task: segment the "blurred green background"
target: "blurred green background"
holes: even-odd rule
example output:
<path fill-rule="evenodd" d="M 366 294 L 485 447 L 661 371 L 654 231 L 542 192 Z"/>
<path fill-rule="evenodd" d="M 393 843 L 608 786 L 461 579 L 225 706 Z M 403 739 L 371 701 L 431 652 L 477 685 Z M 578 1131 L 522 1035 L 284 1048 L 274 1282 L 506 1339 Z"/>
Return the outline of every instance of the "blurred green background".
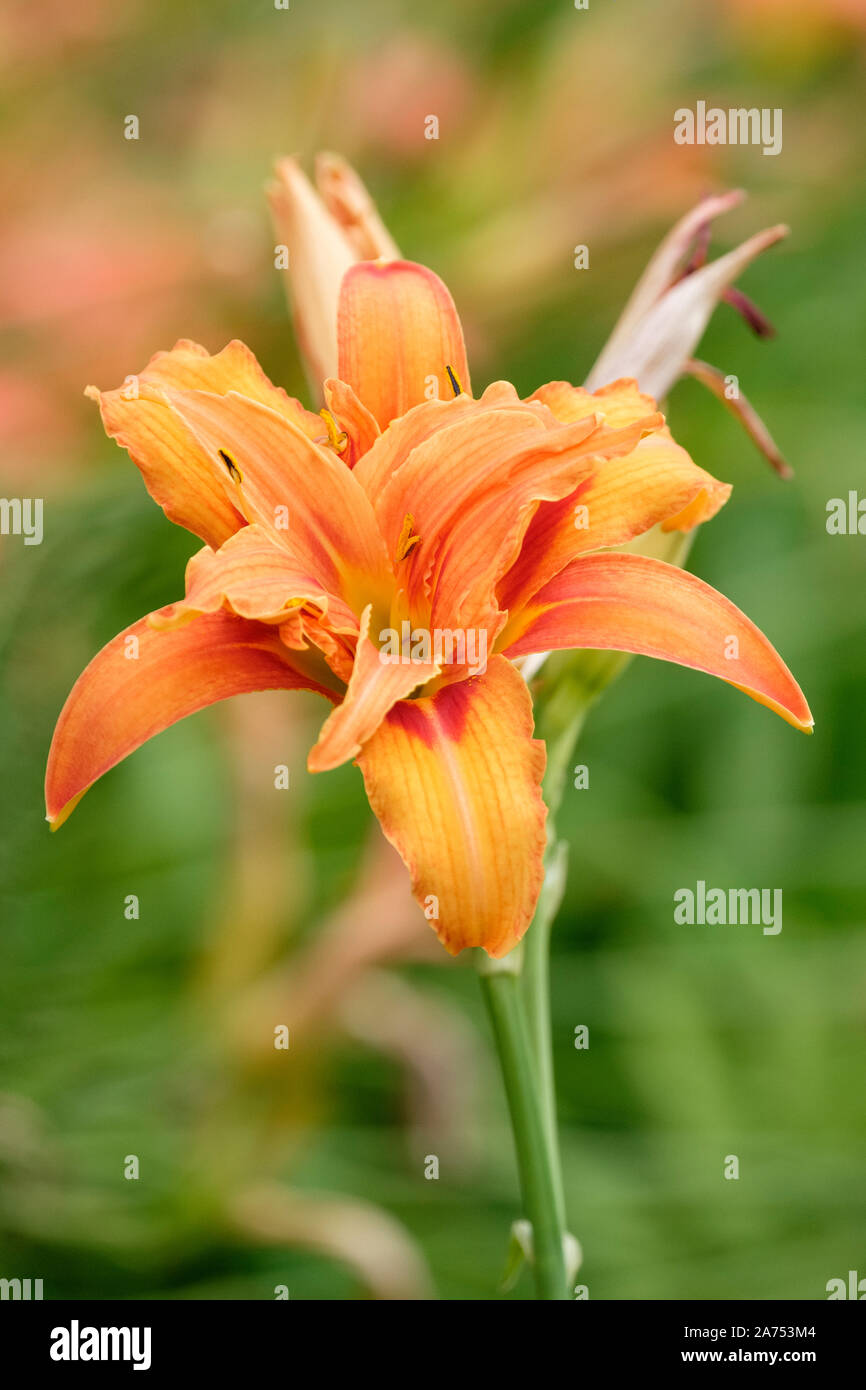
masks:
<path fill-rule="evenodd" d="M 44 544 L 0 539 L 2 913 L 0 1003 L 0 1277 L 43 1277 L 46 1297 L 273 1298 L 444 1297 L 494 1297 L 519 1199 L 505 1111 L 473 972 L 445 956 L 409 901 L 406 878 L 383 851 L 355 769 L 310 778 L 304 758 L 323 712 L 312 696 L 257 695 L 207 712 L 165 733 L 100 783 L 56 837 L 46 831 L 41 784 L 52 726 L 72 682 L 99 646 L 133 619 L 178 597 L 194 539 L 168 525 L 80 392 L 89 381 L 109 388 L 182 335 L 217 350 L 233 335 L 248 341 L 273 379 L 304 396 L 261 190 L 275 155 L 335 148 L 357 163 L 403 251 L 446 277 L 466 323 L 475 387 L 503 375 L 521 388 L 587 373 L 648 254 L 671 222 L 707 189 L 743 185 L 751 200 L 718 226 L 721 247 L 780 220 L 794 232 L 742 282 L 780 330 L 775 342 L 756 341 L 727 305 L 717 311 L 699 355 L 738 377 L 797 471 L 786 485 L 773 476 L 730 416 L 694 382 L 677 385 L 668 404 L 673 430 L 702 466 L 735 485 L 731 503 L 698 537 L 689 566 L 732 598 L 765 630 L 802 682 L 817 722 L 808 740 L 723 684 L 647 660 L 635 661 L 590 718 L 579 753 L 591 785 L 568 793 L 560 821 L 572 844 L 572 876 L 553 942 L 555 1048 L 569 1208 L 591 1299 L 824 1298 L 827 1280 L 866 1268 L 866 934 L 864 537 L 826 534 L 826 502 L 863 486 L 866 7 L 859 0 L 717 3 L 466 4 L 332 3 L 83 3 L 8 7 L 3 15 L 0 493 L 45 498 Z M 784 109 L 784 152 L 674 146 L 673 110 L 697 101 Z M 675 926 L 673 892 L 696 883 L 783 888 L 784 930 Z M 274 1051 L 274 1023 L 290 1027 L 290 1051 Z M 291 767 L 290 791 L 273 790 L 275 764 Z M 576 243 L 590 245 L 590 270 L 573 270 Z M 140 116 L 141 140 L 123 140 L 127 114 Z M 440 140 L 423 139 L 425 115 L 439 115 Z M 739 1181 L 722 1176 L 727 1154 L 739 1156 Z M 573 1047 L 578 1024 L 590 1028 L 589 1050 Z M 138 920 L 123 915 L 128 894 L 141 900 Z M 531 1296 L 526 1274 L 509 1297 Z"/>

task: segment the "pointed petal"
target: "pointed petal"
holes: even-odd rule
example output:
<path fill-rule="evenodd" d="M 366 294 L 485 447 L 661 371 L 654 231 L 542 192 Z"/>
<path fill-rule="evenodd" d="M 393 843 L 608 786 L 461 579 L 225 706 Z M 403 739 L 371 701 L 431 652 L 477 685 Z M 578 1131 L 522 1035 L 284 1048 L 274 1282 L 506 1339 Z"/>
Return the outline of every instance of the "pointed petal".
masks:
<path fill-rule="evenodd" d="M 469 375 L 461 325 L 448 289 L 427 267 L 404 261 L 377 263 L 367 261 L 355 265 L 345 275 L 341 289 L 338 316 L 339 369 L 333 374 L 350 385 L 383 429 L 394 419 L 430 397 L 431 381 L 436 381 L 439 394 L 445 399 L 452 391 L 446 369 L 449 365 L 466 393 L 470 393 Z"/>
<path fill-rule="evenodd" d="M 114 638 L 91 662 L 75 684 L 60 715 L 52 741 L 46 777 L 47 818 L 55 828 L 63 822 L 92 783 L 152 737 L 184 717 L 232 695 L 266 689 L 311 689 L 333 700 L 335 695 L 291 666 L 290 655 L 274 629 L 221 612 L 200 617 L 176 630 L 157 631 L 145 617 Z"/>
<path fill-rule="evenodd" d="M 298 567 L 332 593 L 346 599 L 359 615 L 366 603 L 388 587 L 389 567 L 372 508 L 362 487 L 333 451 L 316 445 L 303 430 L 281 414 L 234 392 L 225 396 L 193 391 L 169 393 L 171 402 L 236 498 L 237 507 L 251 523 L 257 523 L 290 552 Z M 289 529 L 280 529 L 286 518 Z"/>
<path fill-rule="evenodd" d="M 379 644 L 369 636 L 371 610 L 369 606 L 364 613 L 352 673 L 343 702 L 332 711 L 322 728 L 318 741 L 307 758 L 310 772 L 330 770 L 356 756 L 365 742 L 374 734 L 391 708 L 416 688 L 439 674 L 441 667 L 434 662 L 404 660 L 385 662 Z"/>
<path fill-rule="evenodd" d="M 234 389 L 284 414 L 306 432 L 324 433 L 323 423 L 268 380 L 250 350 L 236 339 L 214 357 L 192 341 L 182 340 L 171 351 L 157 353 L 141 373 L 128 377 L 123 386 L 105 393 L 88 386 L 86 394 L 98 402 L 107 434 L 128 451 L 141 472 L 149 492 L 169 518 L 216 548 L 242 526 L 243 520 L 207 456 L 165 400 L 165 389 L 203 389 L 220 395 Z"/>
<path fill-rule="evenodd" d="M 502 658 L 493 658 L 485 674 L 441 689 L 434 696 L 398 703 L 363 749 L 358 761 L 372 808 L 409 869 L 413 891 L 447 950 L 454 955 L 466 947 L 480 946 L 497 958 L 515 946 L 532 919 L 542 880 L 546 812 L 539 787 L 545 764 L 544 743 L 532 738 L 533 722 L 529 691 L 515 668 Z"/>
<path fill-rule="evenodd" d="M 686 276 L 661 297 L 621 342 L 605 348 L 592 370 L 586 384 L 590 389 L 613 377 L 626 375 L 635 377 L 643 388 L 658 399 L 664 397 L 682 372 L 686 360 L 691 357 L 722 294 L 756 257 L 788 234 L 786 226 L 776 226 L 754 236 L 734 250 Z"/>
<path fill-rule="evenodd" d="M 639 555 L 605 553 L 580 557 L 546 585 L 524 611 L 525 630 L 506 649 L 510 659 L 536 652 L 568 648 L 611 649 L 656 657 L 716 675 L 774 711 L 794 727 L 811 732 L 813 721 L 805 697 L 784 662 L 761 631 L 725 597 L 691 574 L 666 563 Z"/>
<path fill-rule="evenodd" d="M 280 243 L 288 248 L 288 266 L 283 273 L 287 297 L 292 308 L 295 330 L 311 389 L 320 401 L 323 379 L 336 375 L 338 362 L 337 315 L 340 287 L 344 274 L 359 258 L 344 231 L 326 208 L 295 160 L 284 157 L 275 166 L 275 182 L 267 189 L 275 230 Z"/>

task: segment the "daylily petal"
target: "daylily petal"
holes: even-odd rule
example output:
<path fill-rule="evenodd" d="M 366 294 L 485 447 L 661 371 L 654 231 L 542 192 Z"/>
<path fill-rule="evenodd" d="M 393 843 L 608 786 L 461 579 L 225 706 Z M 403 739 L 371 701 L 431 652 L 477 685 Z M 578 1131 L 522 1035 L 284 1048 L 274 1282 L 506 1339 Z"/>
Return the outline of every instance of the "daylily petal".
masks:
<path fill-rule="evenodd" d="M 593 391 L 563 381 L 553 381 L 540 386 L 528 399 L 544 403 L 561 422 L 572 422 L 594 414 L 599 416 L 604 424 L 611 428 L 622 428 L 641 420 L 658 410 L 655 398 L 641 391 L 634 377 L 622 377 Z"/>
<path fill-rule="evenodd" d="M 592 474 L 601 459 L 632 451 L 644 433 L 658 428 L 664 421 L 658 413 L 646 415 L 617 430 L 599 424 L 596 415 L 585 413 L 571 424 L 562 424 L 538 401 L 512 407 L 505 396 L 503 407 L 467 411 L 453 427 L 442 429 L 417 446 L 373 502 L 399 584 L 404 585 L 412 615 L 423 620 L 426 601 L 432 600 L 432 623 L 438 627 L 485 628 L 491 641 L 501 625 L 501 609 L 494 592 L 499 580 L 516 559 L 534 507 L 568 496 Z M 399 540 L 407 516 L 419 543 L 404 557 L 399 556 Z"/>
<path fill-rule="evenodd" d="M 223 607 L 246 619 L 275 623 L 283 621 L 289 613 L 310 602 L 327 615 L 330 625 L 340 631 L 357 634 L 359 623 L 346 604 L 300 568 L 286 549 L 275 544 L 270 534 L 259 525 L 244 526 L 216 552 L 207 547 L 192 557 L 187 566 L 185 599 L 154 614 L 153 625 L 162 628 L 175 627 L 199 614 L 219 611 Z"/>
<path fill-rule="evenodd" d="M 367 601 L 387 589 L 390 571 L 369 498 L 334 452 L 316 445 L 303 430 L 279 413 L 234 392 L 222 397 L 199 391 L 170 392 L 170 401 L 231 489 L 237 506 L 250 522 L 262 526 L 278 544 L 285 546 L 300 568 L 329 592 L 345 598 L 359 615 Z M 288 529 L 280 528 L 287 518 Z"/>
<path fill-rule="evenodd" d="M 432 604 L 432 624 L 439 627 L 490 628 L 500 612 L 494 598 L 495 585 L 516 554 L 534 502 L 566 495 L 592 467 L 586 456 L 586 439 L 599 435 L 593 416 L 571 425 L 557 425 L 550 416 L 550 425 L 527 409 L 523 416 L 511 409 L 466 414 L 455 426 L 440 431 L 417 447 L 374 502 L 383 537 L 394 561 L 398 584 L 405 587 L 411 615 L 423 619 Z M 408 517 L 419 542 L 403 556 L 399 543 Z"/>
<path fill-rule="evenodd" d="M 477 401 L 465 393 L 448 400 L 434 399 L 415 406 L 404 415 L 392 421 L 359 462 L 355 470 L 355 476 L 375 503 L 394 473 L 406 462 L 415 448 L 441 430 L 451 427 L 465 417 L 477 417 L 493 409 L 510 409 L 516 411 L 524 422 L 531 422 L 531 418 L 546 419 L 543 410 L 519 399 L 515 388 L 508 383 L 498 382 L 490 385 Z"/>
<path fill-rule="evenodd" d="M 511 663 L 497 657 L 491 661 L 485 674 L 441 688 L 434 696 L 397 703 L 357 758 L 372 808 L 411 872 L 413 891 L 447 950 L 454 955 L 466 947 L 483 947 L 491 956 L 502 957 L 516 944 L 532 920 L 543 876 L 546 812 L 539 788 L 546 760 L 543 742 L 532 738 L 533 724 L 530 696 L 523 680 Z"/>
<path fill-rule="evenodd" d="M 470 393 L 469 374 L 461 326 L 451 296 L 442 281 L 428 268 L 407 261 L 366 262 L 354 265 L 343 278 L 338 311 L 339 369 L 333 374 L 350 385 L 383 429 L 394 419 L 430 397 L 432 382 L 445 399 L 453 390 L 446 370 L 449 366 L 466 394 Z"/>
<path fill-rule="evenodd" d="M 369 637 L 371 610 L 368 606 L 364 613 L 352 673 L 343 702 L 332 711 L 322 728 L 318 741 L 307 758 L 310 772 L 328 771 L 356 756 L 365 742 L 374 734 L 391 708 L 416 688 L 439 674 L 441 667 L 434 662 L 404 661 L 385 662 L 378 643 Z"/>
<path fill-rule="evenodd" d="M 322 422 L 316 414 L 305 409 L 299 401 L 271 382 L 251 350 L 241 340 L 233 339 L 218 353 L 212 356 L 203 347 L 189 340 L 182 340 L 170 351 L 156 354 L 139 377 L 140 383 L 180 390 L 202 390 L 221 395 L 234 391 L 275 410 L 299 427 L 312 439 L 323 435 Z"/>
<path fill-rule="evenodd" d="M 126 629 L 99 652 L 76 682 L 59 717 L 49 754 L 46 782 L 47 817 L 54 829 L 63 822 L 93 782 L 156 734 L 190 714 L 232 695 L 266 689 L 310 689 L 334 700 L 334 693 L 297 670 L 274 629 L 221 612 L 202 616 L 174 630 L 158 631 L 146 617 Z"/>
<path fill-rule="evenodd" d="M 284 272 L 287 297 L 292 308 L 296 334 L 311 388 L 319 399 L 323 380 L 338 373 L 337 312 L 341 282 L 345 273 L 358 257 L 347 236 L 327 209 L 294 159 L 285 158 L 276 163 L 276 181 L 267 189 L 277 236 L 288 249 L 288 266 Z"/>
<path fill-rule="evenodd" d="M 548 583 L 528 605 L 522 618 L 526 628 L 505 649 L 510 658 L 556 649 L 571 648 L 609 649 L 651 656 L 716 675 L 770 708 L 795 727 L 810 732 L 813 722 L 805 697 L 784 662 L 761 631 L 729 600 L 690 573 L 660 561 L 633 554 L 600 553 L 579 558 Z"/>
<path fill-rule="evenodd" d="M 727 501 L 732 490 L 731 485 L 721 483 L 707 475 L 708 481 L 679 512 L 660 518 L 659 523 L 663 532 L 673 531 L 689 532 L 713 517 Z M 635 536 L 643 533 L 636 531 Z"/>
<path fill-rule="evenodd" d="M 499 590 L 499 603 L 515 617 L 522 605 L 550 579 L 580 554 L 624 544 L 661 523 L 667 528 L 689 529 L 713 516 L 728 498 L 732 489 L 695 465 L 686 451 L 675 443 L 666 429 L 650 433 L 627 455 L 600 462 L 591 477 L 566 498 L 540 506 L 527 530 L 518 559 L 503 580 Z"/>
<path fill-rule="evenodd" d="M 242 518 L 207 457 L 184 424 L 165 404 L 164 389 L 203 389 L 220 395 L 234 389 L 283 413 L 307 433 L 324 434 L 324 423 L 270 382 L 248 348 L 236 339 L 214 357 L 198 344 L 183 339 L 171 351 L 157 353 L 141 373 L 129 377 L 121 387 L 104 393 L 90 385 L 85 393 L 99 403 L 106 432 L 128 451 L 140 470 L 150 494 L 170 518 L 216 548 L 243 525 Z"/>

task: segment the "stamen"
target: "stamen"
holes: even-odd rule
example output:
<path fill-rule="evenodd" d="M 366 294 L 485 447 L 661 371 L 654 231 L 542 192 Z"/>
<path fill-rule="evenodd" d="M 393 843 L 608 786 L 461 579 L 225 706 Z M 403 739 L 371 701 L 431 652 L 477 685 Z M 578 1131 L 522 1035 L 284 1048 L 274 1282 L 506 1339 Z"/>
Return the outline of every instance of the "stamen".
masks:
<path fill-rule="evenodd" d="M 319 413 L 325 422 L 328 432 L 328 442 L 338 454 L 342 454 L 348 446 L 348 434 L 340 429 L 333 415 L 327 408 L 322 408 Z"/>
<path fill-rule="evenodd" d="M 793 471 L 784 458 L 763 421 L 741 391 L 733 398 L 728 395 L 728 377 L 718 369 L 700 360 L 690 358 L 684 365 L 684 371 L 706 386 L 739 420 L 756 445 L 780 477 L 787 479 L 793 477 Z"/>
<path fill-rule="evenodd" d="M 421 540 L 420 536 L 412 534 L 414 525 L 414 517 L 407 512 L 404 519 L 397 545 L 395 558 L 397 563 L 402 561 Z"/>
<path fill-rule="evenodd" d="M 741 291 L 733 287 L 730 287 L 723 292 L 722 298 L 740 314 L 747 324 L 758 337 L 765 338 L 774 337 L 776 332 L 773 325 L 756 305 Z"/>
<path fill-rule="evenodd" d="M 449 364 L 446 364 L 445 369 L 454 393 L 455 397 L 463 394 L 463 389 L 458 377 Z"/>
<path fill-rule="evenodd" d="M 218 452 L 228 471 L 233 481 L 238 484 L 242 483 L 242 473 L 231 455 L 226 451 L 220 448 Z"/>

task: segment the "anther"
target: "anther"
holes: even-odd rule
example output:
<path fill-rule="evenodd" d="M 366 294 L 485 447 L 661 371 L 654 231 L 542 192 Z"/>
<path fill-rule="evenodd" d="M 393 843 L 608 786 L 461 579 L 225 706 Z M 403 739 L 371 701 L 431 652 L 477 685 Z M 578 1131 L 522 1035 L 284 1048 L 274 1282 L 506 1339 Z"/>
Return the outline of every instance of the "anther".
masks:
<path fill-rule="evenodd" d="M 397 562 L 401 562 L 420 541 L 421 537 L 413 534 L 414 520 L 413 516 L 407 512 L 404 519 L 397 544 L 395 557 Z"/>
<path fill-rule="evenodd" d="M 463 394 L 463 389 L 458 377 L 449 364 L 446 364 L 445 369 L 449 379 L 455 397 Z"/>
<path fill-rule="evenodd" d="M 236 463 L 230 454 L 226 451 L 220 448 L 218 452 L 228 471 L 233 481 L 238 484 L 242 483 L 242 474 Z"/>
<path fill-rule="evenodd" d="M 328 442 L 338 454 L 343 454 L 348 444 L 348 436 L 346 432 L 339 429 L 338 425 L 333 415 L 326 407 L 319 412 L 326 425 L 328 432 Z"/>

